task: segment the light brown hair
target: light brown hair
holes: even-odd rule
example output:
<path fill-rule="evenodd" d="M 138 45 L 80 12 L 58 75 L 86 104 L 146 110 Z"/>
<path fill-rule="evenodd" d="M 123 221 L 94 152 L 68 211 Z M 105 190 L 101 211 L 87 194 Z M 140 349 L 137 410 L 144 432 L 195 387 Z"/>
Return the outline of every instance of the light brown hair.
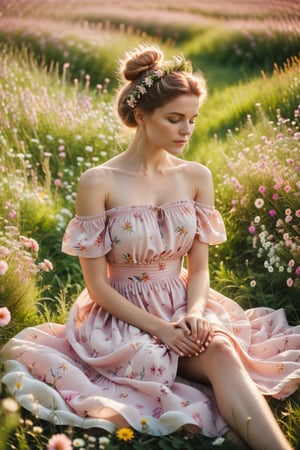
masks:
<path fill-rule="evenodd" d="M 118 113 L 123 123 L 128 127 L 135 128 L 137 125 L 134 114 L 134 108 L 128 104 L 128 99 L 140 83 L 157 70 L 163 69 L 163 53 L 157 46 L 141 46 L 130 53 L 127 53 L 125 59 L 121 62 L 120 69 L 120 73 L 123 84 L 119 91 L 117 103 Z M 205 80 L 200 73 L 193 74 L 183 70 L 175 70 L 169 72 L 148 88 L 146 93 L 140 97 L 136 105 L 143 110 L 151 113 L 155 109 L 164 105 L 175 98 L 181 95 L 196 95 L 202 103 L 206 97 L 207 92 Z"/>

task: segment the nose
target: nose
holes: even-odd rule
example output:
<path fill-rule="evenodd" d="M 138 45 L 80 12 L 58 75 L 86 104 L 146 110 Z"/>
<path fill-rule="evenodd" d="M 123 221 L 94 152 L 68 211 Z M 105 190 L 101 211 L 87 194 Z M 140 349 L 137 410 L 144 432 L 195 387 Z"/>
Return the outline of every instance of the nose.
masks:
<path fill-rule="evenodd" d="M 180 131 L 180 134 L 184 136 L 188 135 L 188 136 L 192 134 L 192 125 L 188 123 L 183 125 Z"/>

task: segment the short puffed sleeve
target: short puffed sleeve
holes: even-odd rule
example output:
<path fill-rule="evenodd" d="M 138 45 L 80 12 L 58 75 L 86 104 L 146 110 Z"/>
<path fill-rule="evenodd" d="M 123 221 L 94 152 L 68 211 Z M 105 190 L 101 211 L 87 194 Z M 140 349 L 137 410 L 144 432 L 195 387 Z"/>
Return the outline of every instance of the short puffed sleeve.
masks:
<path fill-rule="evenodd" d="M 70 255 L 92 258 L 104 255 L 110 251 L 112 244 L 106 222 L 106 214 L 104 212 L 97 215 L 87 216 L 76 216 L 69 222 L 64 235 L 62 245 L 62 251 Z"/>
<path fill-rule="evenodd" d="M 196 235 L 201 242 L 206 243 L 212 245 L 220 244 L 226 240 L 226 232 L 224 222 L 221 215 L 213 206 L 195 203 L 196 215 L 197 222 Z"/>

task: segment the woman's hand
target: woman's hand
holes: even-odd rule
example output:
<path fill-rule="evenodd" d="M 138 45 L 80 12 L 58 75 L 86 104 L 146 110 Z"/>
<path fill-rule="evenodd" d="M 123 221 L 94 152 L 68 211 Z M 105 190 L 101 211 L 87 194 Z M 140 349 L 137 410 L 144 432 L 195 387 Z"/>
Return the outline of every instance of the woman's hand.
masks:
<path fill-rule="evenodd" d="M 213 325 L 207 320 L 199 313 L 189 313 L 181 318 L 180 318 L 176 324 L 177 327 L 181 328 L 185 335 L 191 338 L 193 342 L 197 344 L 199 353 L 203 352 L 208 346 L 212 338 L 214 330 Z"/>
<path fill-rule="evenodd" d="M 192 337 L 185 332 L 181 326 L 178 326 L 178 323 L 167 323 L 160 327 L 156 334 L 155 339 L 159 342 L 161 342 L 166 345 L 180 356 L 195 356 L 200 353 L 199 346 Z"/>

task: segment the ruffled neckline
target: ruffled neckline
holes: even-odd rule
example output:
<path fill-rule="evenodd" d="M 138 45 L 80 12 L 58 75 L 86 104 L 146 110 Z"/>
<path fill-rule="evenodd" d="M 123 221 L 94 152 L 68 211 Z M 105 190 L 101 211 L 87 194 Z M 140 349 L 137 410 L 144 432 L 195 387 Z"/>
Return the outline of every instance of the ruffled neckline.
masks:
<path fill-rule="evenodd" d="M 163 210 L 177 206 L 183 206 L 190 205 L 197 206 L 204 209 L 213 211 L 215 208 L 214 206 L 197 202 L 194 200 L 187 199 L 189 200 L 183 200 L 171 201 L 164 203 L 160 205 L 144 204 L 136 205 L 138 204 L 128 205 L 124 205 L 111 208 L 97 214 L 81 216 L 82 215 L 75 215 L 76 218 L 82 220 L 88 220 L 92 218 L 96 219 L 96 218 L 105 216 L 120 212 L 134 210 L 132 211 L 139 210 Z"/>

